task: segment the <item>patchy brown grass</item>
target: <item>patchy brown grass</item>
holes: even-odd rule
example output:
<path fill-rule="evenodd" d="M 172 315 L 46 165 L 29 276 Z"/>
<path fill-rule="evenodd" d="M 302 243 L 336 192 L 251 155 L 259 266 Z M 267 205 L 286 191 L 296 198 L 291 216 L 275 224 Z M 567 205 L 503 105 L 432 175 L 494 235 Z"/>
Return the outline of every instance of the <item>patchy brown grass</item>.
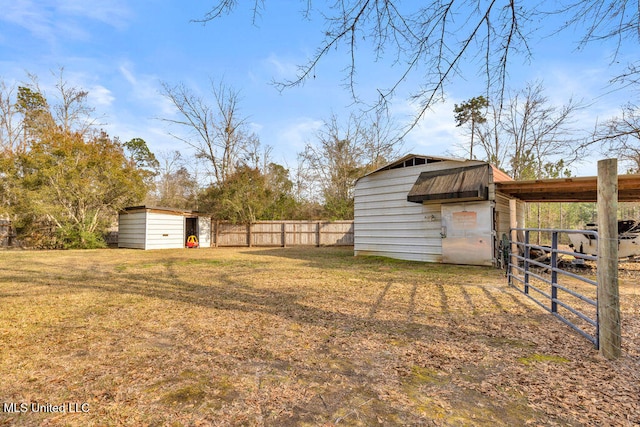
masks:
<path fill-rule="evenodd" d="M 590 343 L 506 284 L 502 272 L 489 268 L 424 264 L 375 258 L 354 258 L 350 249 L 322 248 L 214 249 L 153 251 L 113 250 L 48 252 L 0 252 L 0 403 L 87 404 L 88 413 L 0 413 L 0 425 L 106 425 L 165 425 L 370 426 L 421 425 L 430 426 L 599 425 L 631 426 L 640 424 L 640 292 L 636 281 L 621 281 L 625 356 L 615 362 L 602 359 Z"/>

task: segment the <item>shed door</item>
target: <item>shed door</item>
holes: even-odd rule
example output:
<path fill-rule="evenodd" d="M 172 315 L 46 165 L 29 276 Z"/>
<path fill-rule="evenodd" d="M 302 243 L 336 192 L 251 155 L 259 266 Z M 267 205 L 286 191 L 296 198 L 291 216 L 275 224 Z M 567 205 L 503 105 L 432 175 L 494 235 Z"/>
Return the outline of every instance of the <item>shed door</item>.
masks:
<path fill-rule="evenodd" d="M 211 218 L 207 217 L 198 217 L 198 231 L 200 247 L 211 247 Z"/>
<path fill-rule="evenodd" d="M 441 208 L 442 224 L 442 251 L 444 263 L 478 265 L 492 265 L 492 210 L 490 202 L 469 202 L 463 203 L 443 204 Z"/>

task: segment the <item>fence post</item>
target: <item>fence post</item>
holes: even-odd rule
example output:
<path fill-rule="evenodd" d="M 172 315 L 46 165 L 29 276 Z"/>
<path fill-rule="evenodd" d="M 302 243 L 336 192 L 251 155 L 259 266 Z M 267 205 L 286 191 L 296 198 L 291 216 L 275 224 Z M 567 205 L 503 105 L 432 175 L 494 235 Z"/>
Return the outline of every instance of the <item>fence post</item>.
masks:
<path fill-rule="evenodd" d="M 558 285 L 557 276 L 557 269 L 558 265 L 557 263 L 558 233 L 557 231 L 552 232 L 551 263 L 550 268 L 551 266 L 551 313 L 557 313 L 557 300 L 558 294 L 557 283 Z"/>
<path fill-rule="evenodd" d="M 316 225 L 316 233 L 317 243 L 317 247 L 320 247 L 321 245 L 321 224 L 319 220 Z"/>
<path fill-rule="evenodd" d="M 281 226 L 281 230 L 282 246 L 283 248 L 286 247 L 286 222 L 283 222 Z"/>
<path fill-rule="evenodd" d="M 530 247 L 530 231 L 525 229 L 524 248 L 524 259 L 523 263 L 524 273 L 524 293 L 529 295 L 529 283 L 530 279 L 529 272 Z"/>
<path fill-rule="evenodd" d="M 617 159 L 605 159 L 598 161 L 597 195 L 598 239 L 597 279 L 598 283 L 597 291 L 598 337 L 600 354 L 608 359 L 615 359 L 621 356 L 621 332 L 618 282 L 618 234 L 617 223 L 618 189 Z"/>
<path fill-rule="evenodd" d="M 214 237 L 215 243 L 215 247 L 218 247 L 219 235 L 219 220 L 216 220 L 215 223 L 215 229 L 214 234 L 215 232 L 215 239 Z"/>
<path fill-rule="evenodd" d="M 250 221 L 247 225 L 247 231 L 248 247 L 251 248 L 252 246 L 252 224 Z"/>

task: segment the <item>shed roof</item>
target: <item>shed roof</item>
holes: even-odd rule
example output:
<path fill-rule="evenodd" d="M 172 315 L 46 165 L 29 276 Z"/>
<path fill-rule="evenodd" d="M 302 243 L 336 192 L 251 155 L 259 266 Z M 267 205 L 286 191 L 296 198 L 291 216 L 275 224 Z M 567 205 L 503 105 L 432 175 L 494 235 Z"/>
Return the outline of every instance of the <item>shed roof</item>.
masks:
<path fill-rule="evenodd" d="M 488 186 L 490 181 L 489 164 L 483 164 L 453 168 L 443 170 L 427 171 L 421 173 L 407 196 L 408 202 L 424 203 L 422 202 L 452 200 L 453 201 L 488 200 Z"/>
<path fill-rule="evenodd" d="M 446 161 L 461 163 L 459 165 L 468 165 L 489 164 L 483 161 L 464 159 L 452 157 L 437 156 L 413 154 L 407 154 L 407 155 L 388 163 L 362 176 L 365 177 L 385 170 L 396 169 L 406 167 L 415 166 Z M 493 173 L 493 182 L 499 182 L 512 180 L 512 178 L 499 169 L 491 165 Z"/>
<path fill-rule="evenodd" d="M 194 215 L 198 214 L 198 211 L 187 210 L 175 208 L 168 207 L 152 206 L 141 205 L 128 207 L 123 208 L 120 213 L 131 213 L 143 211 L 161 213 L 177 215 Z"/>
<path fill-rule="evenodd" d="M 461 159 L 444 157 L 413 154 L 409 154 L 390 162 L 362 176 L 361 178 L 371 175 L 384 170 L 396 169 L 400 168 L 439 162 L 444 161 L 451 161 L 464 162 L 465 160 Z"/>

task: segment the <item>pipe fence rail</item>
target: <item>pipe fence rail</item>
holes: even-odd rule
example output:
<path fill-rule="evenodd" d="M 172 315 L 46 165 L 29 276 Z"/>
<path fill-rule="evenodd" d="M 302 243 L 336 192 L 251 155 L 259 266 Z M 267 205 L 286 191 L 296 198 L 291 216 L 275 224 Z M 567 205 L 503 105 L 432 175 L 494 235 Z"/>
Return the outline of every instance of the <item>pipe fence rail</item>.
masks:
<path fill-rule="evenodd" d="M 599 348 L 599 329 L 598 320 L 597 281 L 580 274 L 568 270 L 568 265 L 577 268 L 584 268 L 583 261 L 597 261 L 597 256 L 565 250 L 559 247 L 559 234 L 582 234 L 597 241 L 598 235 L 594 230 L 571 230 L 520 228 L 511 228 L 510 236 L 522 234 L 522 240 L 511 238 L 507 249 L 511 248 L 508 258 L 507 273 L 509 285 L 519 290 L 543 308 L 576 331 Z M 531 243 L 531 233 L 550 235 L 550 246 Z M 578 260 L 584 260 L 577 263 L 563 260 L 563 255 Z"/>

